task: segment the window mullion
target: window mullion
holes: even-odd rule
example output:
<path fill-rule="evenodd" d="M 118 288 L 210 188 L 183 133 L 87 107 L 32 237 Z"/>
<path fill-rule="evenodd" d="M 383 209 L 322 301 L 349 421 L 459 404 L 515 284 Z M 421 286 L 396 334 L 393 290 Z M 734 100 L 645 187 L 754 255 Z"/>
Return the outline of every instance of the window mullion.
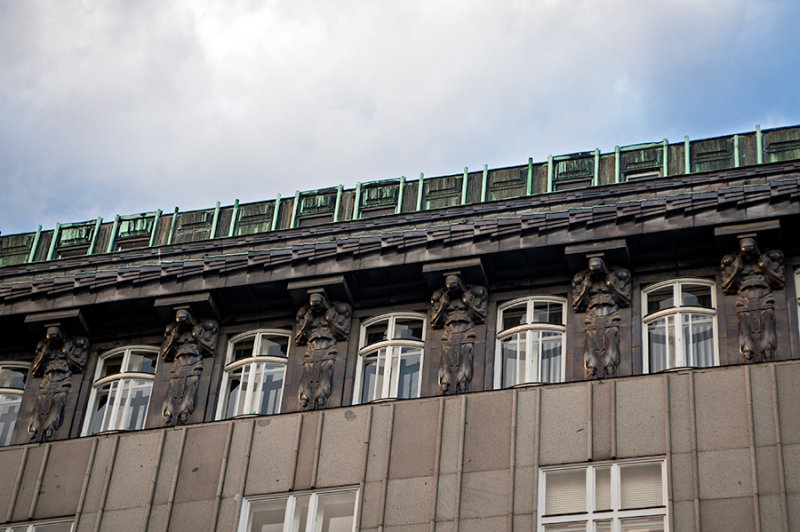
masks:
<path fill-rule="evenodd" d="M 292 532 L 296 503 L 296 496 L 290 495 L 287 500 L 285 512 L 284 517 L 283 528 L 283 532 Z"/>
<path fill-rule="evenodd" d="M 306 532 L 315 532 L 316 527 L 318 506 L 319 498 L 318 494 L 312 493 L 310 496 L 309 501 L 307 519 L 306 528 Z"/>

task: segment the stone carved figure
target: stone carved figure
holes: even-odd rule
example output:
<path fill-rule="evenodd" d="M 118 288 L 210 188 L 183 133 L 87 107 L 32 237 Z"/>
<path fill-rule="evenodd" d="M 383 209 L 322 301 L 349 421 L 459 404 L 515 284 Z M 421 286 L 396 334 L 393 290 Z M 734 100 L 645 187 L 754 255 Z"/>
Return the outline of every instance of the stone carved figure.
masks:
<path fill-rule="evenodd" d="M 590 257 L 587 269 L 573 276 L 573 307 L 576 312 L 585 311 L 585 337 L 584 366 L 586 379 L 594 379 L 614 376 L 619 362 L 619 324 L 621 320 L 619 309 L 630 305 L 631 291 L 631 273 L 625 269 L 609 270 L 604 260 L 599 257 Z"/>
<path fill-rule="evenodd" d="M 475 336 L 474 325 L 482 323 L 486 319 L 487 307 L 487 289 L 482 286 L 466 286 L 458 275 L 452 274 L 445 277 L 445 287 L 437 290 L 432 296 L 431 302 L 433 311 L 431 322 L 434 328 L 443 329 L 442 342 L 442 350 L 438 373 L 438 382 L 439 390 L 441 395 L 469 392 L 473 371 L 472 367 Z"/>
<path fill-rule="evenodd" d="M 757 362 L 773 360 L 777 344 L 774 310 L 774 297 L 771 289 L 781 289 L 785 286 L 784 258 L 782 252 L 775 250 L 761 253 L 754 239 L 747 237 L 740 240 L 738 252 L 724 256 L 721 263 L 723 289 L 726 294 L 737 294 L 736 302 L 738 321 L 738 333 L 739 351 L 743 362 Z"/>
<path fill-rule="evenodd" d="M 198 321 L 188 309 L 177 309 L 174 322 L 165 328 L 165 339 L 161 347 L 161 355 L 164 362 L 173 363 L 169 378 L 169 389 L 162 407 L 162 419 L 164 425 L 188 424 L 194 409 L 198 385 L 203 369 L 203 357 L 214 356 L 216 347 L 218 328 L 217 322 L 213 320 Z"/>
<path fill-rule="evenodd" d="M 28 427 L 30 440 L 51 441 L 62 423 L 63 413 L 71 383 L 72 373 L 82 373 L 87 360 L 88 350 L 88 340 L 84 337 L 67 338 L 59 326 L 49 326 L 46 330 L 45 339 L 37 344 L 32 373 L 34 377 L 42 379 L 39 385 L 36 408 Z"/>
<path fill-rule="evenodd" d="M 350 327 L 351 309 L 346 303 L 331 303 L 322 292 L 312 292 L 309 296 L 309 303 L 301 308 L 296 315 L 297 329 L 295 338 L 297 346 L 305 346 L 298 397 L 301 410 L 313 410 L 327 407 L 332 385 L 334 366 L 338 354 L 337 342 L 347 340 Z"/>

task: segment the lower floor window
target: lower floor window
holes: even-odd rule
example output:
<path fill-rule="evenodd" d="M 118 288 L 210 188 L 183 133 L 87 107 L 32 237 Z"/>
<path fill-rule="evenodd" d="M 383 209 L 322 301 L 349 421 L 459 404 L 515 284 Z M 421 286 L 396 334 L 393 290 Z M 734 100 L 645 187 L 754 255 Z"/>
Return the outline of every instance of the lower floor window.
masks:
<path fill-rule="evenodd" d="M 357 494 L 357 489 L 338 489 L 279 496 L 269 496 L 246 499 L 243 505 L 238 532 L 356 532 L 355 521 Z"/>
<path fill-rule="evenodd" d="M 575 531 L 596 532 L 662 532 L 668 529 L 666 505 L 665 464 L 664 459 L 644 459 L 543 469 L 540 473 L 539 508 L 539 532 L 571 532 Z"/>
<path fill-rule="evenodd" d="M 49 520 L 47 521 L 31 522 L 18 524 L 4 525 L 0 527 L 0 532 L 69 532 L 72 530 L 73 520 Z"/>

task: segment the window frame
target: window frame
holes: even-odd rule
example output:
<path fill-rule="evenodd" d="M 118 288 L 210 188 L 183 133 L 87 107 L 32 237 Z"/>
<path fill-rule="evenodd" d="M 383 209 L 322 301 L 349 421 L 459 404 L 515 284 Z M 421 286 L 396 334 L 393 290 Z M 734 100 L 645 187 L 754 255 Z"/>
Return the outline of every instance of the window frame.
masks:
<path fill-rule="evenodd" d="M 428 317 L 424 313 L 409 311 L 380 314 L 363 321 L 360 326 L 356 368 L 353 390 L 353 405 L 362 404 L 362 398 L 364 363 L 365 358 L 377 353 L 382 349 L 386 350 L 384 367 L 389 369 L 389 379 L 384 372 L 382 393 L 368 402 L 404 398 L 391 397 L 388 392 L 392 387 L 393 381 L 397 390 L 399 375 L 392 375 L 391 370 L 392 366 L 391 361 L 398 351 L 404 347 L 420 348 L 420 370 L 416 395 L 410 398 L 417 398 L 421 396 L 422 382 L 422 375 L 425 353 L 425 343 L 428 333 Z M 422 324 L 422 340 L 398 339 L 389 338 L 372 344 L 365 345 L 367 329 L 371 326 L 382 321 L 387 320 L 387 336 L 392 336 L 397 319 L 419 319 Z"/>
<path fill-rule="evenodd" d="M 569 524 L 585 522 L 587 532 L 593 532 L 598 522 L 611 521 L 611 532 L 619 532 L 619 519 L 631 518 L 664 517 L 664 531 L 670 530 L 670 499 L 668 477 L 668 461 L 665 456 L 604 461 L 576 464 L 548 466 L 540 468 L 538 474 L 537 515 L 537 532 L 546 532 L 545 525 Z M 620 469 L 624 467 L 648 464 L 661 464 L 661 489 L 663 505 L 626 510 L 621 508 L 621 482 Z M 545 515 L 547 488 L 546 474 L 551 473 L 585 470 L 585 488 L 586 511 L 552 515 Z M 610 468 L 610 480 L 609 485 L 611 509 L 598 511 L 594 509 L 596 502 L 596 470 Z"/>
<path fill-rule="evenodd" d="M 511 300 L 498 306 L 497 312 L 494 369 L 494 389 L 503 389 L 503 363 L 502 340 L 517 334 L 531 332 L 557 332 L 562 335 L 561 348 L 561 369 L 559 382 L 565 382 L 566 366 L 567 304 L 567 299 L 555 296 L 548 296 L 532 295 Z M 562 325 L 546 323 L 532 322 L 534 304 L 538 302 L 562 304 Z M 527 375 L 528 369 L 528 354 L 532 352 L 533 334 L 526 334 L 525 347 L 525 361 L 524 366 L 526 374 L 524 379 L 518 378 L 516 383 L 509 387 L 544 384 L 550 383 L 541 379 L 541 353 L 537 354 L 534 376 Z M 500 329 L 503 324 L 503 312 L 524 302 L 526 305 L 526 323 L 506 329 Z"/>
<path fill-rule="evenodd" d="M 283 532 L 291 532 L 297 499 L 300 497 L 309 496 L 308 511 L 306 515 L 306 530 L 301 532 L 313 531 L 316 523 L 307 517 L 316 514 L 320 496 L 352 493 L 354 497 L 353 516 L 353 525 L 352 532 L 357 532 L 360 527 L 360 490 L 358 486 L 340 487 L 306 491 L 275 494 L 261 495 L 243 498 L 236 532 L 250 532 L 252 525 L 252 518 L 259 504 L 263 505 L 280 501 L 285 501 L 285 507 L 283 527 Z"/>
<path fill-rule="evenodd" d="M 75 531 L 75 522 L 74 518 L 56 518 L 54 519 L 48 519 L 31 522 L 29 521 L 25 522 L 9 523 L 0 525 L 0 532 L 11 532 L 22 527 L 26 527 L 24 532 L 37 532 L 42 526 L 59 525 L 70 525 L 70 531 Z"/>
<path fill-rule="evenodd" d="M 222 377 L 219 390 L 219 398 L 215 416 L 215 420 L 231 419 L 259 415 L 273 415 L 281 412 L 283 395 L 285 390 L 288 361 L 294 346 L 292 339 L 292 332 L 284 329 L 263 328 L 248 331 L 235 335 L 228 340 L 225 361 L 222 371 Z M 230 418 L 226 417 L 228 402 L 230 379 L 232 372 L 245 366 L 251 366 L 249 375 L 253 376 L 257 366 L 267 364 L 279 364 L 283 366 L 283 378 L 280 392 L 278 398 L 276 410 L 273 414 L 249 413 L 253 398 L 259 396 L 259 392 L 263 384 L 263 379 L 259 382 L 256 390 L 247 390 L 240 390 L 237 394 L 237 403 L 240 396 L 244 395 L 244 413 L 232 415 Z M 261 341 L 264 336 L 279 336 L 287 338 L 287 351 L 285 357 L 268 355 L 252 355 L 260 351 Z M 255 338 L 250 356 L 237 360 L 232 360 L 234 356 L 234 347 L 238 343 L 251 337 Z"/>
<path fill-rule="evenodd" d="M 644 374 L 650 373 L 649 348 L 649 336 L 648 327 L 651 323 L 670 316 L 674 317 L 673 322 L 676 358 L 680 358 L 681 362 L 672 367 L 665 367 L 664 371 L 670 371 L 678 369 L 702 367 L 697 365 L 690 365 L 687 359 L 687 352 L 680 329 L 682 320 L 677 318 L 689 314 L 701 314 L 711 317 L 712 331 L 713 364 L 706 367 L 716 367 L 720 365 L 719 358 L 720 354 L 718 334 L 718 310 L 716 282 L 710 279 L 696 278 L 677 278 L 655 283 L 641 289 L 642 357 L 642 370 Z M 682 285 L 702 285 L 710 288 L 711 308 L 687 305 L 683 305 L 682 298 Z M 669 308 L 657 311 L 651 314 L 647 314 L 648 300 L 648 295 L 652 292 L 666 287 L 671 285 L 673 289 L 673 302 L 681 301 Z M 664 366 L 668 366 L 668 359 Z"/>
<path fill-rule="evenodd" d="M 0 371 L 7 368 L 14 369 L 24 370 L 24 380 L 22 388 L 4 387 L 0 387 L 0 397 L 8 396 L 18 398 L 17 407 L 17 413 L 13 421 L 8 434 L 8 443 L 0 441 L 0 447 L 10 445 L 13 437 L 14 430 L 21 405 L 22 398 L 27 384 L 31 366 L 31 362 L 26 362 L 14 360 L 0 362 Z"/>
<path fill-rule="evenodd" d="M 150 345 L 128 345 L 112 349 L 98 357 L 90 392 L 84 423 L 81 434 L 82 436 L 144 429 L 150 404 L 155 377 L 160 363 L 160 348 Z M 122 383 L 126 381 L 135 381 L 138 380 L 150 381 L 150 399 L 144 413 L 144 420 L 142 426 L 135 429 L 110 428 L 96 432 L 90 431 L 95 420 L 95 413 L 98 390 L 103 387 L 113 382 Z M 102 376 L 106 360 L 121 353 L 123 357 L 121 368 L 125 368 L 129 365 L 131 355 L 135 352 L 147 352 L 155 355 L 154 373 L 130 371 L 123 369 L 112 375 Z M 111 417 L 116 425 L 119 421 L 119 403 L 115 400 L 112 409 Z"/>

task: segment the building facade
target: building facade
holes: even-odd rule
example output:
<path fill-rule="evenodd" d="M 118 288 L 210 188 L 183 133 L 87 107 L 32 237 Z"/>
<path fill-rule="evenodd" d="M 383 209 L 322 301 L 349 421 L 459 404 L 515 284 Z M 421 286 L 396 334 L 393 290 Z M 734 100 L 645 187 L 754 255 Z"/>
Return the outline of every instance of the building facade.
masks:
<path fill-rule="evenodd" d="M 188 212 L 153 212 L 56 226 L 51 230 L 0 238 L 0 470 L 9 478 L 0 488 L 0 518 L 6 530 L 329 530 L 800 530 L 800 361 L 800 126 L 677 143 L 661 142 L 547 158 L 546 162 L 432 178 L 398 179 L 296 193 L 295 197 Z"/>

